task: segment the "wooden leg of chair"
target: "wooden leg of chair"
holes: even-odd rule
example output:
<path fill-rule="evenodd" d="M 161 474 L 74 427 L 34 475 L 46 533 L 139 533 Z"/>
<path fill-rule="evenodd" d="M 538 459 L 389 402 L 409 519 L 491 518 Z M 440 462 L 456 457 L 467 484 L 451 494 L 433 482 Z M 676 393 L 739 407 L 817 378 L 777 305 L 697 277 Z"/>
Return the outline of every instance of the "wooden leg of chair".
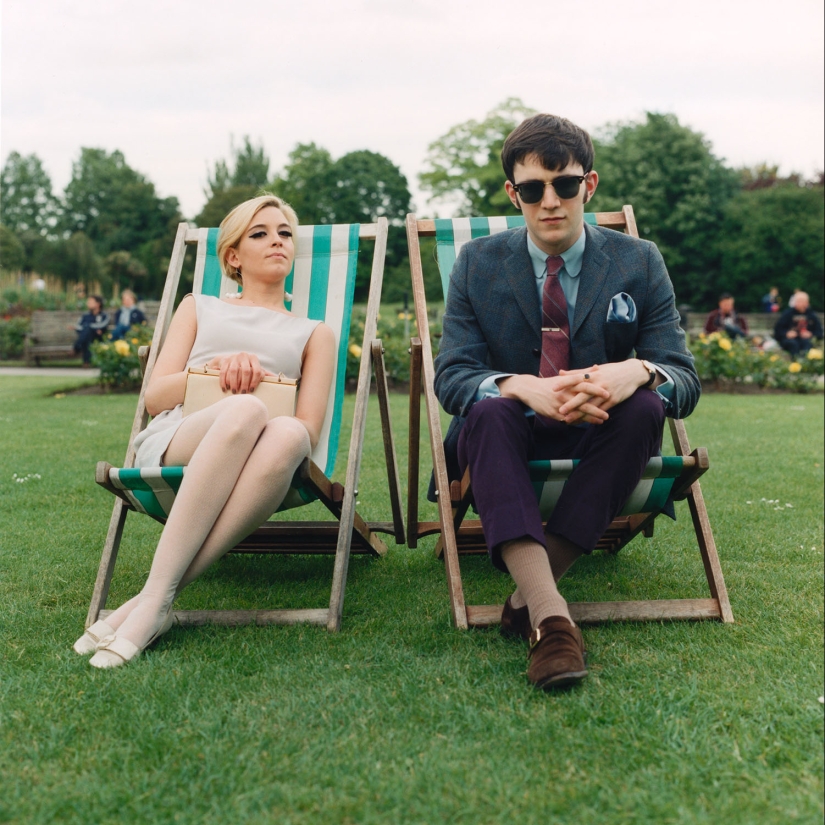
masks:
<path fill-rule="evenodd" d="M 421 386 L 422 354 L 422 347 L 420 339 L 412 338 L 410 351 L 411 357 L 409 397 L 408 472 L 407 542 L 409 548 L 417 548 L 418 530 L 418 506 L 420 459 Z"/>
<path fill-rule="evenodd" d="M 693 484 L 687 497 L 696 535 L 712 597 L 718 601 L 723 623 L 733 623 L 734 619 L 716 547 L 700 485 L 698 481 Z"/>
<path fill-rule="evenodd" d="M 97 620 L 100 612 L 105 606 L 124 528 L 125 522 L 129 509 L 120 498 L 116 498 L 103 550 L 89 610 L 87 615 L 85 627 L 89 628 Z"/>
<path fill-rule="evenodd" d="M 401 506 L 401 491 L 393 436 L 390 416 L 388 387 L 383 354 L 384 350 L 380 339 L 372 342 L 373 364 L 378 396 L 387 473 L 395 540 L 398 545 L 402 545 L 406 543 L 404 522 Z"/>

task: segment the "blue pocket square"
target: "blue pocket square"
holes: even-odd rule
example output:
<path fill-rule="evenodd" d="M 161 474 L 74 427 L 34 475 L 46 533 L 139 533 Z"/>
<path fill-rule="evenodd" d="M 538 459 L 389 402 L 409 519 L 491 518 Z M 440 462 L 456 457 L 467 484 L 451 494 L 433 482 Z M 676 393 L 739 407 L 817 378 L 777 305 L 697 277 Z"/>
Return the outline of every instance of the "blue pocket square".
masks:
<path fill-rule="evenodd" d="M 631 323 L 635 321 L 637 316 L 637 312 L 635 304 L 631 296 L 624 292 L 620 292 L 612 297 L 608 312 L 607 317 L 607 322 Z"/>

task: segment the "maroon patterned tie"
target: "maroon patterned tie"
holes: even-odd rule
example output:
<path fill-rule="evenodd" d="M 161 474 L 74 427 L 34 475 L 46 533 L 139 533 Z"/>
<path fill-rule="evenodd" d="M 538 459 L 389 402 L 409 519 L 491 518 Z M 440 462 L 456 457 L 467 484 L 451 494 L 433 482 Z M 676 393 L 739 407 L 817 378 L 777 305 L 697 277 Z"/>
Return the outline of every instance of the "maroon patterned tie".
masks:
<path fill-rule="evenodd" d="M 560 256 L 549 256 L 546 262 L 547 274 L 543 289 L 542 308 L 542 347 L 539 377 L 550 377 L 558 375 L 561 369 L 568 369 L 570 356 L 569 323 L 567 313 L 567 303 L 557 275 L 565 263 Z"/>

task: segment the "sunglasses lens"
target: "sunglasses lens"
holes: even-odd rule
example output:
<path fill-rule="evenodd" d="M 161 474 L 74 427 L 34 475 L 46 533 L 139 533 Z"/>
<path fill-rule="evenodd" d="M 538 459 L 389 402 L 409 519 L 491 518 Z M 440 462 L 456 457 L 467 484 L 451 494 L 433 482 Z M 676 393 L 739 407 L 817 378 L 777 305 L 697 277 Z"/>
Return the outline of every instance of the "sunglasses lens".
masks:
<path fill-rule="evenodd" d="M 565 176 L 554 179 L 553 186 L 559 198 L 565 199 L 569 199 L 574 197 L 578 194 L 580 186 L 580 179 L 576 176 Z"/>
<path fill-rule="evenodd" d="M 544 191 L 544 186 L 543 182 L 535 180 L 522 183 L 518 185 L 518 193 L 524 203 L 531 204 L 537 203 L 542 199 Z"/>

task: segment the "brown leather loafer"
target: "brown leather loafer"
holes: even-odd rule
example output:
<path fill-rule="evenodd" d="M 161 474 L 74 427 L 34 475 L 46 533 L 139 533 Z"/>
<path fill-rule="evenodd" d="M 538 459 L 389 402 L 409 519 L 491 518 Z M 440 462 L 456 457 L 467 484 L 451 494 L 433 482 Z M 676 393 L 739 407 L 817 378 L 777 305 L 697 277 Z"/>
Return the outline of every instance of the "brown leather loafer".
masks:
<path fill-rule="evenodd" d="M 500 628 L 501 634 L 506 637 L 520 637 L 528 641 L 532 631 L 529 615 L 529 610 L 527 606 L 518 609 L 513 607 L 511 603 L 511 597 L 508 597 L 503 607 L 502 612 Z"/>
<path fill-rule="evenodd" d="M 581 632 L 564 617 L 554 616 L 544 619 L 532 633 L 530 639 L 528 678 L 538 688 L 546 690 L 569 687 L 583 680 L 588 674 L 585 661 L 585 652 Z"/>

